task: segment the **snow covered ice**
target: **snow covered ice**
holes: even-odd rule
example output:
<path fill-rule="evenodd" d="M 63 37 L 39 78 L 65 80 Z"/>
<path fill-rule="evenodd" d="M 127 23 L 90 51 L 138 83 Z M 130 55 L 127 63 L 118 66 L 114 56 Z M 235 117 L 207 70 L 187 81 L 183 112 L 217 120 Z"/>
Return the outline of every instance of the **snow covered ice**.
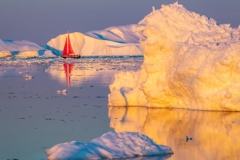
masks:
<path fill-rule="evenodd" d="M 83 143 L 74 141 L 58 144 L 49 149 L 46 150 L 46 154 L 48 155 L 48 159 L 60 160 L 81 159 L 103 159 L 124 158 L 128 158 L 130 157 L 155 155 L 172 154 L 173 152 L 168 146 L 158 145 L 145 135 L 140 134 L 136 132 L 121 132 L 117 133 L 111 131 L 104 134 L 100 137 L 93 140 L 87 143 Z"/>
<path fill-rule="evenodd" d="M 41 56 L 46 57 L 53 57 L 55 56 L 51 51 L 47 50 L 32 42 L 27 41 L 23 40 L 22 41 L 14 40 L 4 40 L 0 39 L 0 58 L 13 56 L 17 58 L 29 58 Z"/>
<path fill-rule="evenodd" d="M 139 38 L 136 42 L 137 36 L 132 33 L 132 35 L 128 35 L 129 32 L 121 32 L 120 31 L 119 36 L 123 36 L 126 38 L 118 41 L 118 38 L 114 37 L 112 33 L 104 38 L 100 39 L 98 39 L 100 38 L 95 36 L 98 34 L 90 33 L 88 34 L 94 36 L 92 37 L 83 34 L 79 32 L 75 32 L 73 33 L 69 33 L 72 47 L 76 54 L 80 54 L 82 56 L 109 56 L 130 55 L 142 55 L 142 49 L 139 43 Z M 60 56 L 62 52 L 67 34 L 62 34 L 50 40 L 47 44 L 46 48 L 50 50 L 56 55 Z M 104 31 L 101 32 L 104 36 Z"/>
<path fill-rule="evenodd" d="M 136 72 L 121 72 L 115 75 L 115 81 L 110 85 L 109 106 L 141 106 L 171 108 L 182 108 L 204 110 L 240 111 L 240 95 L 239 93 L 240 87 L 240 28 L 231 28 L 229 24 L 219 25 L 214 19 L 191 12 L 176 2 L 176 3 L 168 5 L 162 5 L 161 9 L 153 11 L 138 23 L 146 26 L 142 29 L 146 40 L 141 41 L 144 54 L 144 61 L 140 70 Z"/>

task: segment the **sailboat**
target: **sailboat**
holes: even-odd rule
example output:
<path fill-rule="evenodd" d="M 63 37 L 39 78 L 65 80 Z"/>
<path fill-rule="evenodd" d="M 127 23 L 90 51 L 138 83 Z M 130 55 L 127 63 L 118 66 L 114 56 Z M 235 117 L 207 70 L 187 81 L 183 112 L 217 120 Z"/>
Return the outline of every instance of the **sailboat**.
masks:
<path fill-rule="evenodd" d="M 65 58 L 80 58 L 81 56 L 82 55 L 75 54 L 72 48 L 70 40 L 69 34 L 68 32 L 66 39 L 64 47 L 62 54 L 62 56 L 60 57 Z"/>

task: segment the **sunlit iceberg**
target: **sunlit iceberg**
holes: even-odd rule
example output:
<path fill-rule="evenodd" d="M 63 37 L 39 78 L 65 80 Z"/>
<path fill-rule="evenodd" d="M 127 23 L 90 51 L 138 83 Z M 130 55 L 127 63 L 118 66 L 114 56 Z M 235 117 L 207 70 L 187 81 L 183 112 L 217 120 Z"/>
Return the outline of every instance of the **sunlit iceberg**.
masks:
<path fill-rule="evenodd" d="M 151 156 L 156 155 L 173 154 L 172 150 L 168 146 L 159 145 L 152 141 L 151 139 L 144 135 L 140 134 L 136 132 L 124 132 L 116 133 L 111 131 L 104 134 L 100 137 L 95 139 L 87 143 L 83 143 L 74 141 L 58 144 L 47 150 L 46 151 L 47 156 L 48 154 L 48 159 L 54 160 L 81 159 L 103 159 L 124 158 L 140 156 Z"/>
<path fill-rule="evenodd" d="M 154 10 L 142 20 L 139 24 L 145 24 L 143 31 L 144 36 L 146 36 L 146 40 L 141 41 L 144 54 L 144 61 L 141 70 L 137 72 L 121 72 L 115 75 L 115 81 L 110 85 L 109 106 L 141 106 L 171 108 L 184 108 L 202 110 L 213 110 L 240 111 L 240 95 L 239 93 L 240 87 L 240 28 L 231 28 L 229 24 L 219 25 L 214 19 L 191 12 L 186 9 L 181 5 L 177 3 L 162 6 L 160 10 Z"/>
<path fill-rule="evenodd" d="M 90 31 L 84 34 L 97 39 L 106 40 L 122 43 L 139 43 L 140 38 L 141 39 L 145 39 L 145 38 L 142 33 L 143 32 L 138 32 L 143 26 L 144 28 L 144 24 L 130 24 L 132 25 L 120 26 L 115 26 L 104 29 L 105 30 Z"/>
<path fill-rule="evenodd" d="M 23 40 L 22 41 L 14 40 L 4 40 L 0 39 L 0 58 L 3 57 L 8 57 L 25 58 L 29 58 L 41 56 L 44 57 L 54 57 L 54 55 L 51 51 L 47 50 L 32 42 L 27 41 Z"/>
<path fill-rule="evenodd" d="M 75 53 L 75 54 L 79 54 L 83 56 L 108 56 L 137 55 L 142 55 L 142 49 L 137 36 L 133 37 L 132 35 L 127 35 L 128 31 L 127 33 L 118 33 L 119 36 L 116 35 L 114 37 L 113 34 L 105 36 L 103 35 L 105 34 L 100 35 L 100 30 L 98 33 L 96 30 L 96 33 L 90 31 L 88 35 L 85 35 L 79 32 L 69 33 L 72 47 Z M 50 50 L 56 55 L 61 56 L 67 34 L 62 34 L 52 39 L 47 43 L 46 48 Z M 124 36 L 126 37 L 122 39 L 118 37 Z M 130 41 L 131 42 L 126 41 L 126 39 Z M 130 38 L 125 38 L 128 36 Z M 131 41 L 130 39 L 135 39 Z"/>

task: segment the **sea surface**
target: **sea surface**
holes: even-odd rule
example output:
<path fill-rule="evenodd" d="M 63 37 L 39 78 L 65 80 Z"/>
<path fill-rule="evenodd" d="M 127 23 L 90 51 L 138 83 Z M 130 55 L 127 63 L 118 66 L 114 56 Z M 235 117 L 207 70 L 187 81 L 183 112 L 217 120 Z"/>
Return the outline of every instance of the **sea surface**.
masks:
<path fill-rule="evenodd" d="M 120 71 L 136 71 L 140 68 L 143 61 L 143 57 L 92 57 L 75 60 L 69 60 L 65 61 L 60 58 L 9 59 L 0 59 L 0 160 L 46 160 L 45 150 L 59 143 L 67 142 L 71 141 L 88 142 L 96 138 L 109 131 L 130 131 L 145 134 L 159 144 L 167 145 L 172 148 L 174 154 L 161 157 L 140 157 L 133 159 L 160 160 L 168 159 L 171 160 L 188 160 L 215 159 L 222 160 L 229 159 L 234 160 L 240 159 L 240 112 L 222 112 L 196 111 L 176 109 L 163 109 L 139 107 L 108 107 L 109 84 L 113 82 L 114 78 L 114 74 Z"/>

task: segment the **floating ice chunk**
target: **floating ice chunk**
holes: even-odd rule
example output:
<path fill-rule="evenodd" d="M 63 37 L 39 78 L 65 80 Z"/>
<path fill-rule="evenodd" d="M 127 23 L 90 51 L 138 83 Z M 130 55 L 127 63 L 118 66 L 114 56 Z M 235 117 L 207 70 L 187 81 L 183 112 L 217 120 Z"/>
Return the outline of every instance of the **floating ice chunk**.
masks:
<path fill-rule="evenodd" d="M 24 78 L 26 80 L 31 80 L 33 77 L 29 75 L 25 75 Z"/>
<path fill-rule="evenodd" d="M 20 52 L 16 55 L 14 56 L 17 58 L 29 58 L 38 57 L 39 53 L 38 55 L 38 50 L 29 50 L 27 51 L 22 51 Z"/>
<path fill-rule="evenodd" d="M 55 91 L 58 93 L 56 94 L 61 94 L 61 91 L 59 90 Z"/>
<path fill-rule="evenodd" d="M 111 131 L 104 134 L 100 137 L 93 140 L 87 143 L 83 143 L 74 141 L 58 144 L 49 149 L 46 150 L 46 154 L 48 155 L 48 159 L 56 160 L 79 159 L 103 159 L 124 158 L 140 156 L 149 156 L 158 155 L 171 154 L 174 152 L 169 147 L 161 145 L 156 144 L 153 140 L 146 136 L 136 132 L 124 132 L 116 133 Z"/>
<path fill-rule="evenodd" d="M 67 89 L 63 89 L 65 90 L 62 90 L 62 94 L 66 95 L 67 93 Z"/>
<path fill-rule="evenodd" d="M 0 58 L 7 57 L 11 57 L 11 53 L 8 51 L 0 51 Z"/>

